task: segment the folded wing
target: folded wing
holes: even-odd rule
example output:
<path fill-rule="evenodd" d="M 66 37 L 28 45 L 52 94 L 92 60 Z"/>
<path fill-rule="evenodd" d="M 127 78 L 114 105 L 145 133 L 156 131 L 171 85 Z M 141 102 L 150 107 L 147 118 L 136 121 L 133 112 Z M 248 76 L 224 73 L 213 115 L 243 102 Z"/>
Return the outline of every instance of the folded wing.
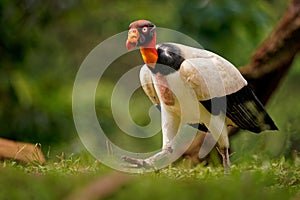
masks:
<path fill-rule="evenodd" d="M 258 133 L 264 130 L 277 130 L 277 127 L 260 102 L 247 84 L 247 82 L 233 65 L 221 57 L 213 53 L 203 50 L 199 50 L 204 52 L 206 56 L 199 56 L 197 59 L 195 52 L 193 57 L 185 60 L 180 67 L 180 72 L 182 77 L 195 92 L 200 103 L 213 115 L 217 115 L 221 112 L 225 113 L 228 118 L 237 126 L 243 129 Z"/>

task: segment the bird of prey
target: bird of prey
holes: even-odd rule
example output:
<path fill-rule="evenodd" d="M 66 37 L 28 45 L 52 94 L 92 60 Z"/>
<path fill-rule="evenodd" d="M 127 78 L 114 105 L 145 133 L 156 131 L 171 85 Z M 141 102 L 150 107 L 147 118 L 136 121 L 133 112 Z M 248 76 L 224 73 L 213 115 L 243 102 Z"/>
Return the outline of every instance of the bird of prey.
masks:
<path fill-rule="evenodd" d="M 258 133 L 265 130 L 278 130 L 275 124 L 236 67 L 220 56 L 214 53 L 209 51 L 175 43 L 166 43 L 156 44 L 156 27 L 152 22 L 145 20 L 138 20 L 130 23 L 126 45 L 128 51 L 138 46 L 145 65 L 141 68 L 140 75 L 140 80 L 144 91 L 153 103 L 160 107 L 161 112 L 163 143 L 161 152 L 147 159 L 140 159 L 124 157 L 124 160 L 138 167 L 143 167 L 152 166 L 156 160 L 163 156 L 167 156 L 172 153 L 174 135 L 178 133 L 179 129 L 182 124 L 198 124 L 197 128 L 212 135 L 217 142 L 218 148 L 223 160 L 224 172 L 230 174 L 228 127 L 232 126 Z M 196 98 L 197 104 L 189 103 L 189 100 Z M 181 102 L 188 102 L 181 105 Z"/>

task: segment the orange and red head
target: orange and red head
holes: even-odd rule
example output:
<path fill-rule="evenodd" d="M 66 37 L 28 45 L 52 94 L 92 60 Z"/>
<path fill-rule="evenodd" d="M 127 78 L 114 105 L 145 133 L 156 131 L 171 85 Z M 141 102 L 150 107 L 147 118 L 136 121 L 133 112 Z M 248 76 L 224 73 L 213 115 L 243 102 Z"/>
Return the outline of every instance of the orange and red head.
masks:
<path fill-rule="evenodd" d="M 152 48 L 150 47 L 155 47 L 156 39 L 156 26 L 152 23 L 150 21 L 144 20 L 139 20 L 132 22 L 129 26 L 128 37 L 126 42 L 126 46 L 129 51 L 135 47 L 147 47 Z"/>

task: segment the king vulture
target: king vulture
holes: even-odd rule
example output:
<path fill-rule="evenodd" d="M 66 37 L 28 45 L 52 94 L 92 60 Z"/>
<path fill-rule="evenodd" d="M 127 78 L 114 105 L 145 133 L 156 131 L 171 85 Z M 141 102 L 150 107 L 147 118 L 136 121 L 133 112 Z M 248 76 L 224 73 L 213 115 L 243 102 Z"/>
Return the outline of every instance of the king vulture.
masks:
<path fill-rule="evenodd" d="M 153 165 L 155 160 L 172 153 L 172 141 L 182 124 L 198 124 L 197 128 L 212 135 L 217 142 L 218 148 L 223 160 L 223 164 L 225 173 L 230 173 L 229 146 L 228 132 L 227 127 L 232 126 L 258 133 L 265 130 L 278 130 L 273 121 L 248 85 L 247 82 L 236 68 L 229 62 L 217 54 L 201 49 L 199 49 L 175 43 L 166 43 L 156 44 L 156 26 L 148 20 L 139 20 L 130 23 L 126 45 L 128 51 L 138 46 L 145 65 L 141 68 L 140 75 L 141 83 L 144 91 L 153 103 L 160 107 L 161 113 L 163 141 L 162 151 L 155 155 L 147 159 L 139 159 L 127 157 L 122 158 L 127 162 L 133 164 L 137 167 L 145 167 Z M 193 93 L 197 99 L 197 104 L 185 104 L 183 108 L 179 108 L 181 99 L 186 100 L 194 98 Z M 182 117 L 182 109 L 189 114 Z M 219 126 L 224 126 L 219 135 Z M 195 110 L 195 105 L 198 106 Z"/>

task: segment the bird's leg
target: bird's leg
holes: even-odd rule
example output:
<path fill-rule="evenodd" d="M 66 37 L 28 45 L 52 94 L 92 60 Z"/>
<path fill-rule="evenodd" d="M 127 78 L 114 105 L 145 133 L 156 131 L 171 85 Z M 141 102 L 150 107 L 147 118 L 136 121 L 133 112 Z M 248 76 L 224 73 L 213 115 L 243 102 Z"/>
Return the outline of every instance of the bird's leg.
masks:
<path fill-rule="evenodd" d="M 208 119 L 205 123 L 213 137 L 217 142 L 219 149 L 218 148 L 220 155 L 221 153 L 223 165 L 225 174 L 229 174 L 231 170 L 230 171 L 230 166 L 229 151 L 228 153 L 229 147 L 229 140 L 228 135 L 227 126 L 224 119 L 225 116 L 222 114 L 218 115 L 212 115 L 209 123 Z"/>
<path fill-rule="evenodd" d="M 168 111 L 165 110 L 164 106 L 161 107 L 162 119 L 162 127 L 163 141 L 162 150 L 156 154 L 146 159 L 140 159 L 127 157 L 123 156 L 123 160 L 131 164 L 131 167 L 140 168 L 155 168 L 155 162 L 167 157 L 169 157 L 171 153 L 172 155 L 173 149 L 172 150 L 173 139 L 174 137 L 177 133 L 179 128 L 180 122 L 180 117 L 173 114 L 167 113 Z"/>
<path fill-rule="evenodd" d="M 223 147 L 219 149 L 219 151 L 222 157 L 222 161 L 224 169 L 224 173 L 226 174 L 230 174 L 231 172 L 230 162 L 229 155 L 229 149 L 227 147 Z"/>
<path fill-rule="evenodd" d="M 222 161 L 224 169 L 224 173 L 226 174 L 230 174 L 231 170 L 230 166 L 229 149 L 229 141 L 227 132 L 227 128 L 224 128 L 222 132 L 218 141 L 219 151 L 222 157 Z"/>

